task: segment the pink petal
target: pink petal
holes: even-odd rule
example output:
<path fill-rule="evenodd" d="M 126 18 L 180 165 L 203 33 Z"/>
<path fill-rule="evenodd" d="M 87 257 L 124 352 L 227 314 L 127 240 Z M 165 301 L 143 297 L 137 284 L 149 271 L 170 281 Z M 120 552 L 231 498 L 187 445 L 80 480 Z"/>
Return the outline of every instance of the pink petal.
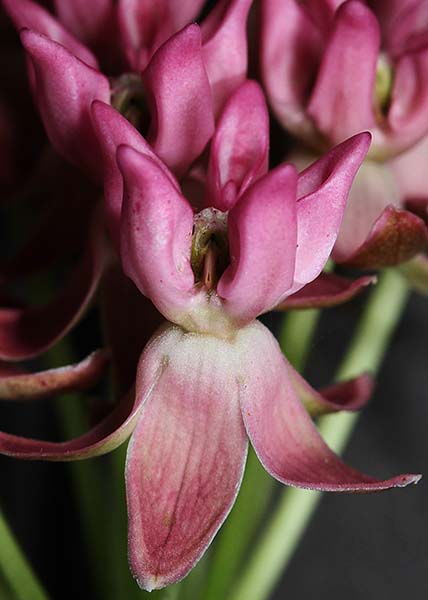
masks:
<path fill-rule="evenodd" d="M 48 304 L 34 308 L 0 308 L 0 359 L 7 360 L 22 360 L 34 357 L 45 351 L 65 335 L 81 318 L 93 298 L 104 267 L 104 248 L 98 217 L 94 225 L 90 230 L 84 253 L 81 260 L 71 272 L 61 290 Z"/>
<path fill-rule="evenodd" d="M 246 28 L 248 13 L 253 0 L 220 0 L 207 18 L 202 22 L 203 50 L 203 57 L 212 91 L 215 116 L 219 114 L 226 100 L 241 83 L 245 80 L 247 71 L 247 41 Z"/>
<path fill-rule="evenodd" d="M 369 285 L 376 282 L 376 277 L 370 276 L 364 276 L 354 280 L 328 273 L 321 273 L 314 281 L 308 284 L 275 307 L 275 311 L 282 310 L 316 308 L 324 308 L 339 305 L 352 299 Z"/>
<path fill-rule="evenodd" d="M 190 264 L 191 239 L 193 224 L 193 212 L 187 201 L 182 197 L 163 170 L 152 160 L 129 147 L 123 146 L 118 149 L 118 163 L 124 179 L 125 191 L 121 225 L 121 255 L 124 271 L 134 282 L 143 294 L 149 297 L 164 316 L 174 322 L 190 303 L 194 280 L 194 276 Z"/>
<path fill-rule="evenodd" d="M 296 245 L 296 193 L 297 175 L 293 165 L 283 165 L 271 171 L 248 188 L 228 215 L 229 240 L 231 263 L 220 279 L 217 289 L 219 294 L 225 301 L 225 308 L 228 313 L 243 323 L 251 321 L 259 314 L 274 306 L 285 291 L 291 287 L 294 273 Z"/>
<path fill-rule="evenodd" d="M 268 164 L 269 136 L 269 116 L 262 90 L 256 82 L 248 81 L 241 85 L 231 97 L 224 108 L 211 143 L 210 159 L 208 175 L 209 187 L 212 195 L 210 205 L 215 207 L 222 211 L 226 211 L 232 208 L 238 198 L 251 183 L 266 173 Z"/>
<path fill-rule="evenodd" d="M 243 348 L 239 340 L 234 343 L 203 335 L 187 335 L 179 328 L 171 327 L 153 344 L 153 350 L 165 364 L 165 370 L 150 400 L 145 406 L 128 448 L 126 471 L 127 497 L 129 520 L 129 558 L 132 571 L 140 586 L 148 590 L 161 588 L 183 578 L 200 558 L 230 511 L 239 489 L 246 458 L 247 442 L 239 407 L 238 362 L 235 355 Z M 146 382 L 146 368 L 144 354 L 138 368 L 137 389 Z"/>
<path fill-rule="evenodd" d="M 124 52 L 132 69 L 136 71 L 144 70 L 153 53 L 170 37 L 186 25 L 195 20 L 199 13 L 203 4 L 203 0 L 158 0 L 154 3 L 150 0 L 118 0 L 118 19 Z"/>
<path fill-rule="evenodd" d="M 261 4 L 261 45 L 260 52 L 261 74 L 271 107 L 282 125 L 299 136 L 312 141 L 316 134 L 315 129 L 305 111 L 306 100 L 316 75 L 321 47 L 320 33 L 301 5 L 294 0 L 265 0 Z"/>
<path fill-rule="evenodd" d="M 92 105 L 92 116 L 93 124 L 102 153 L 104 164 L 104 194 L 107 223 L 113 240 L 119 251 L 119 232 L 123 195 L 123 179 L 117 165 L 116 156 L 118 147 L 125 144 L 130 146 L 139 152 L 151 158 L 164 172 L 175 186 L 179 189 L 178 183 L 163 163 L 153 151 L 151 147 L 127 119 L 109 105 L 99 101 L 94 101 Z"/>
<path fill-rule="evenodd" d="M 400 190 L 401 197 L 407 200 L 428 197 L 428 172 L 427 168 L 428 146 L 428 134 L 419 143 L 409 150 L 401 154 L 389 163 L 389 165 Z"/>
<path fill-rule="evenodd" d="M 111 22 L 115 15 L 114 5 L 113 0 L 92 0 L 89 2 L 86 0 L 54 0 L 55 9 L 61 22 L 65 24 L 69 30 L 79 39 L 89 44 L 96 44 L 103 35 L 103 31 L 111 29 Z"/>
<path fill-rule="evenodd" d="M 290 365 L 288 364 L 289 374 L 292 379 L 294 389 L 299 399 L 312 417 L 317 417 L 324 414 L 332 413 L 344 410 L 351 411 L 357 411 L 364 407 L 370 399 L 374 386 L 373 378 L 367 373 L 346 381 L 334 384 L 318 392 L 312 388 L 306 380 Z"/>
<path fill-rule="evenodd" d="M 363 244 L 351 255 L 342 261 L 348 265 L 360 268 L 376 269 L 396 265 L 409 260 L 419 253 L 428 249 L 428 230 L 423 220 L 407 211 L 397 209 L 392 206 L 388 206 L 377 219 Z"/>
<path fill-rule="evenodd" d="M 365 241 L 374 223 L 388 205 L 393 205 L 400 209 L 400 194 L 392 172 L 387 163 L 378 162 L 366 160 L 359 169 L 350 192 L 343 220 L 333 253 L 333 258 L 340 262 L 344 261 L 358 249 Z"/>
<path fill-rule="evenodd" d="M 353 137 L 337 146 L 300 174 L 298 183 L 297 226 L 297 244 L 295 282 L 292 292 L 296 292 L 304 285 L 314 280 L 322 271 L 329 257 L 337 236 L 342 220 L 348 194 L 357 171 L 365 157 L 370 143 L 370 135 L 366 132 Z"/>
<path fill-rule="evenodd" d="M 286 484 L 314 490 L 351 492 L 360 491 L 374 491 L 403 486 L 419 481 L 421 475 L 402 475 L 383 481 L 367 476 L 344 464 L 324 443 L 310 417 L 300 402 L 292 383 L 292 375 L 276 341 L 266 328 L 264 338 L 260 339 L 257 348 L 259 360 L 257 376 L 248 382 L 241 394 L 241 407 L 246 429 L 256 453 L 267 471 L 279 481 Z"/>
<path fill-rule="evenodd" d="M 385 37 L 385 45 L 389 53 L 395 58 L 403 54 L 417 50 L 427 45 L 428 37 L 428 7 L 426 2 L 418 0 L 376 0 L 374 6 Z"/>
<path fill-rule="evenodd" d="M 393 151 L 397 153 L 406 149 L 421 139 L 428 131 L 428 113 L 426 109 L 428 102 L 428 48 L 421 51 L 410 53 L 400 58 L 395 68 L 394 80 L 389 111 L 387 115 L 387 129 L 378 134 L 378 139 L 374 137 L 374 142 L 385 148 L 386 153 Z"/>
<path fill-rule="evenodd" d="M 213 112 L 210 87 L 202 58 L 200 29 L 197 25 L 190 25 L 171 38 L 157 51 L 144 73 L 143 78 L 152 117 L 148 139 L 154 150 L 175 174 L 183 174 L 204 149 L 214 130 Z"/>
<path fill-rule="evenodd" d="M 317 25 L 322 28 L 323 32 L 327 32 L 329 30 L 336 11 L 340 5 L 344 3 L 344 0 L 305 0 L 303 7 L 308 13 Z"/>
<path fill-rule="evenodd" d="M 374 123 L 373 96 L 377 61 L 380 43 L 379 27 L 376 18 L 362 2 L 355 0 L 347 1 L 338 9 L 329 41 L 323 57 L 316 83 L 308 107 L 308 112 L 322 133 L 327 136 L 331 142 L 337 143 L 351 135 L 372 127 Z"/>
<path fill-rule="evenodd" d="M 43 398 L 70 391 L 83 390 L 92 386 L 99 380 L 109 362 L 110 354 L 108 350 L 97 350 L 82 361 L 72 365 L 35 373 L 5 374 L 0 374 L 0 398 L 12 400 L 31 400 Z"/>
<path fill-rule="evenodd" d="M 62 46 L 32 31 L 24 30 L 21 34 L 22 41 L 30 57 L 36 73 L 36 92 L 38 107 L 49 138 L 56 150 L 73 164 L 82 167 L 98 180 L 102 180 L 102 169 L 98 144 L 92 126 L 90 114 L 90 104 L 95 99 L 109 102 L 110 90 L 108 79 L 74 56 Z"/>
<path fill-rule="evenodd" d="M 73 54 L 88 65 L 94 68 L 98 66 L 97 60 L 90 50 L 80 42 L 64 28 L 62 24 L 46 10 L 38 4 L 30 0 L 2 0 L 3 6 L 18 30 L 27 28 L 35 31 L 62 45 Z"/>

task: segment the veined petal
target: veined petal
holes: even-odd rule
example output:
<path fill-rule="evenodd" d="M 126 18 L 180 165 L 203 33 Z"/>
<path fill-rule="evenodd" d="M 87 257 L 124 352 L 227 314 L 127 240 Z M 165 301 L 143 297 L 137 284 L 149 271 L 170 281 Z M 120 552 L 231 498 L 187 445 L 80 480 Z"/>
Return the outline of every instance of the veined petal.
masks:
<path fill-rule="evenodd" d="M 318 56 L 321 50 L 321 35 L 300 4 L 294 0 L 265 0 L 260 4 L 261 18 L 261 41 L 260 52 L 261 74 L 271 107 L 281 123 L 295 134 L 310 140 L 316 135 L 315 129 L 305 111 L 306 100 L 315 77 L 318 65 Z"/>
<path fill-rule="evenodd" d="M 121 226 L 121 257 L 125 273 L 131 278 L 143 294 L 149 297 L 164 316 L 175 323 L 179 315 L 190 304 L 194 278 L 190 263 L 191 240 L 193 224 L 193 211 L 186 199 L 182 197 L 164 171 L 151 159 L 127 146 L 118 149 L 118 164 L 123 176 L 125 189 Z"/>
<path fill-rule="evenodd" d="M 374 386 L 374 379 L 366 373 L 352 379 L 334 384 L 317 392 L 292 366 L 288 364 L 289 374 L 298 397 L 309 414 L 313 417 L 345 410 L 350 411 L 357 411 L 364 407 L 370 399 Z"/>
<path fill-rule="evenodd" d="M 380 35 L 378 23 L 372 12 L 361 1 L 351 0 L 342 5 L 337 11 L 331 35 L 323 57 L 316 83 L 307 110 L 321 132 L 328 137 L 331 142 L 338 143 L 350 135 L 371 128 L 374 124 L 373 96 L 377 61 L 380 44 Z"/>
<path fill-rule="evenodd" d="M 214 121 L 210 87 L 202 58 L 200 29 L 194 24 L 188 26 L 168 40 L 155 54 L 144 72 L 143 77 L 152 118 L 148 138 L 154 150 L 175 174 L 183 174 L 204 149 L 214 130 Z"/>
<path fill-rule="evenodd" d="M 84 253 L 80 261 L 72 271 L 59 293 L 47 304 L 39 307 L 21 308 L 0 308 L 0 359 L 15 361 L 32 358 L 45 351 L 66 334 L 79 320 L 90 303 L 95 293 L 104 267 L 105 255 L 101 229 L 98 216 L 89 231 Z"/>
<path fill-rule="evenodd" d="M 394 266 L 407 261 L 428 248 L 428 231 L 427 227 L 422 219 L 406 210 L 401 210 L 389 205 L 381 214 L 373 225 L 366 239 L 354 253 L 340 261 L 354 267 L 376 269 L 390 266 Z"/>
<path fill-rule="evenodd" d="M 419 481 L 420 475 L 401 475 L 382 481 L 363 474 L 343 463 L 324 443 L 311 419 L 298 398 L 288 366 L 276 341 L 267 329 L 263 339 L 259 340 L 257 348 L 259 360 L 257 369 L 258 377 L 253 377 L 241 391 L 241 408 L 248 435 L 259 458 L 267 471 L 279 481 L 285 484 L 314 490 L 352 492 L 375 491 L 404 486 Z"/>
<path fill-rule="evenodd" d="M 316 279 L 302 288 L 296 293 L 288 297 L 273 309 L 279 311 L 294 309 L 321 308 L 326 308 L 336 306 L 350 300 L 365 289 L 368 286 L 376 282 L 376 276 L 364 276 L 354 280 L 337 275 L 333 273 L 321 273 Z"/>
<path fill-rule="evenodd" d="M 220 297 L 225 300 L 225 308 L 228 313 L 242 323 L 251 321 L 259 314 L 276 305 L 281 295 L 292 286 L 295 265 L 296 247 L 296 194 L 297 174 L 293 165 L 283 165 L 271 171 L 248 188 L 228 215 L 229 247 L 231 263 L 222 276 L 217 287 Z"/>
<path fill-rule="evenodd" d="M 203 5 L 203 0 L 156 0 L 156 4 L 151 0 L 118 0 L 118 20 L 124 52 L 132 69 L 136 71 L 143 71 L 152 55 L 162 43 L 186 25 L 196 19 Z"/>
<path fill-rule="evenodd" d="M 70 391 L 87 389 L 96 383 L 104 371 L 110 359 L 110 352 L 105 349 L 95 351 L 79 363 L 67 366 L 34 373 L 0 374 L 0 399 L 7 400 L 33 400 L 43 398 Z"/>
<path fill-rule="evenodd" d="M 251 183 L 266 173 L 268 164 L 269 136 L 269 120 L 268 111 L 262 90 L 255 81 L 247 81 L 240 86 L 227 103 L 221 115 L 211 143 L 210 158 L 208 174 L 209 187 L 211 194 L 211 205 L 222 211 L 230 210 L 238 198 Z"/>
<path fill-rule="evenodd" d="M 220 0 L 210 14 L 201 25 L 203 40 L 203 57 L 213 96 L 214 112 L 216 116 L 219 114 L 226 100 L 241 83 L 245 80 L 247 71 L 247 19 L 252 0 Z"/>
<path fill-rule="evenodd" d="M 36 76 L 36 98 L 43 122 L 49 138 L 56 150 L 72 163 L 83 168 L 98 181 L 102 181 L 102 167 L 99 148 L 91 123 L 90 108 L 92 101 L 96 99 L 109 102 L 110 88 L 107 78 L 74 56 L 62 46 L 33 31 L 25 30 L 20 35 L 34 67 Z"/>
<path fill-rule="evenodd" d="M 98 66 L 97 60 L 90 50 L 64 28 L 62 24 L 40 5 L 30 0 L 2 0 L 2 4 L 18 30 L 25 28 L 33 30 L 46 36 L 50 39 L 60 44 L 69 50 L 73 54 L 88 65 L 96 69 Z"/>
<path fill-rule="evenodd" d="M 129 521 L 129 558 L 132 571 L 140 586 L 148 590 L 161 588 L 183 578 L 200 558 L 230 511 L 240 486 L 246 457 L 247 441 L 239 408 L 238 353 L 247 350 L 247 344 L 239 338 L 233 343 L 220 340 L 212 336 L 188 334 L 176 327 L 170 327 L 155 343 L 163 346 L 155 351 L 164 358 L 165 370 L 149 401 L 145 406 L 128 448 L 126 471 L 127 498 Z M 140 386 L 145 387 L 146 371 L 144 355 L 138 367 L 137 394 Z"/>
<path fill-rule="evenodd" d="M 306 284 L 314 280 L 322 271 L 329 257 L 339 231 L 345 208 L 348 194 L 357 171 L 364 159 L 370 143 L 370 134 L 364 133 L 355 136 L 337 146 L 301 173 L 298 180 L 297 227 L 297 245 L 295 279 L 295 283 L 292 290 L 288 295 L 297 291 Z"/>
<path fill-rule="evenodd" d="M 117 150 L 120 145 L 127 145 L 152 159 L 164 172 L 178 191 L 179 187 L 174 177 L 153 151 L 151 147 L 130 122 L 111 106 L 103 102 L 94 101 L 91 108 L 94 127 L 104 160 L 104 192 L 106 216 L 109 230 L 118 251 L 119 249 L 119 239 L 120 219 L 123 196 L 123 179 L 118 167 L 116 157 Z"/>

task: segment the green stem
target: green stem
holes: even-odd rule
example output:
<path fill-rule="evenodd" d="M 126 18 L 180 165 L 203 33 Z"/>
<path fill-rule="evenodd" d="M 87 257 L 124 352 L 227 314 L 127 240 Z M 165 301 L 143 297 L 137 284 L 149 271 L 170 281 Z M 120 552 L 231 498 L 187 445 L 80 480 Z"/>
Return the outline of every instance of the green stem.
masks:
<path fill-rule="evenodd" d="M 297 370 L 302 371 L 306 363 L 310 351 L 313 338 L 321 313 L 319 309 L 309 309 L 303 310 L 293 311 L 285 315 L 279 337 L 279 342 L 282 350 L 290 362 Z"/>
<path fill-rule="evenodd" d="M 293 554 L 320 499 L 323 494 L 289 487 L 284 493 L 273 516 L 266 529 L 240 580 L 229 596 L 230 600 L 266 600 Z M 356 375 L 364 371 L 377 372 L 408 298 L 408 289 L 403 279 L 392 270 L 383 273 L 377 286 L 373 291 L 354 338 L 337 375 L 337 379 L 345 379 Z M 320 431 L 326 442 L 334 451 L 340 453 L 346 445 L 358 417 L 354 414 L 343 413 L 320 419 Z"/>
<path fill-rule="evenodd" d="M 22 600 L 48 600 L 48 596 L 41 584 L 38 580 L 16 541 L 12 532 L 8 526 L 4 517 L 0 511 L 0 567 L 3 571 L 4 577 L 14 594 L 15 598 Z"/>

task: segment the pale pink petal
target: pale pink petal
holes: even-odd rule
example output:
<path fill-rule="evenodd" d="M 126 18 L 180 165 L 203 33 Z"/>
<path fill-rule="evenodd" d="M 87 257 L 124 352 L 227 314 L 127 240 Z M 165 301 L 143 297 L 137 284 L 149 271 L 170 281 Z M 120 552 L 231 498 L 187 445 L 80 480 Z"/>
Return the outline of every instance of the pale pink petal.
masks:
<path fill-rule="evenodd" d="M 136 71 L 140 71 L 144 69 L 153 54 L 162 43 L 186 25 L 196 19 L 203 5 L 203 0 L 156 0 L 155 4 L 153 0 L 118 0 L 118 20 L 123 48 L 131 68 Z"/>
<path fill-rule="evenodd" d="M 194 279 L 190 263 L 191 240 L 193 224 L 193 211 L 186 199 L 182 197 L 163 170 L 151 159 L 124 145 L 118 149 L 118 163 L 124 179 L 125 191 L 121 225 L 121 257 L 125 273 L 131 278 L 143 294 L 149 297 L 164 316 L 175 323 L 178 317 L 190 305 Z"/>
<path fill-rule="evenodd" d="M 46 304 L 38 307 L 23 308 L 18 307 L 0 308 L 0 358 L 4 360 L 22 360 L 34 357 L 45 351 L 66 334 L 80 319 L 86 310 L 94 296 L 104 267 L 105 255 L 101 229 L 98 216 L 89 232 L 84 254 L 67 278 L 62 288 L 52 300 Z"/>
<path fill-rule="evenodd" d="M 94 178 L 102 181 L 102 164 L 98 143 L 92 126 L 90 108 L 92 101 L 96 99 L 108 102 L 110 95 L 110 86 L 107 78 L 74 56 L 62 46 L 32 31 L 24 30 L 21 35 L 22 41 L 30 57 L 35 70 L 37 102 L 46 131 L 53 145 L 58 152 L 75 165 L 82 167 Z"/>
<path fill-rule="evenodd" d="M 276 305 L 279 299 L 292 285 L 295 265 L 296 241 L 296 193 L 297 175 L 293 165 L 282 165 L 255 182 L 244 194 L 229 213 L 228 220 L 230 255 L 231 264 L 223 274 L 218 284 L 218 293 L 225 302 L 225 308 L 228 313 L 243 323 L 251 321 L 259 314 Z"/>
<path fill-rule="evenodd" d="M 321 41 L 319 32 L 306 13 L 301 5 L 294 0 L 265 0 L 261 4 L 261 43 L 260 52 L 261 74 L 271 107 L 281 123 L 295 134 L 312 140 L 316 130 L 305 112 L 306 101 L 316 75 L 321 47 Z"/>
<path fill-rule="evenodd" d="M 117 150 L 120 145 L 128 145 L 141 153 L 150 157 L 164 172 L 175 186 L 179 189 L 178 183 L 164 164 L 153 151 L 151 147 L 130 122 L 117 111 L 109 105 L 99 101 L 94 101 L 92 105 L 92 114 L 93 124 L 102 153 L 104 164 L 104 193 L 107 224 L 116 247 L 119 251 L 119 232 L 123 195 L 123 179 L 117 165 L 116 156 Z"/>
<path fill-rule="evenodd" d="M 364 374 L 346 381 L 334 384 L 317 392 L 309 384 L 291 365 L 288 365 L 288 371 L 291 378 L 293 386 L 299 399 L 312 417 L 317 417 L 324 414 L 332 413 L 344 410 L 351 411 L 357 411 L 364 407 L 370 399 L 374 386 L 374 380 L 370 375 Z"/>
<path fill-rule="evenodd" d="M 357 171 L 364 159 L 370 143 L 370 135 L 366 132 L 353 137 L 334 148 L 320 159 L 301 173 L 298 180 L 297 229 L 297 244 L 295 282 L 292 292 L 296 292 L 304 285 L 314 280 L 322 271 L 329 257 L 339 231 L 345 208 L 348 194 Z"/>
<path fill-rule="evenodd" d="M 360 1 L 350 0 L 338 9 L 328 44 L 324 54 L 315 85 L 307 110 L 318 128 L 333 143 L 337 143 L 351 135 L 372 127 L 374 122 L 373 96 L 377 61 L 380 42 L 379 26 L 373 13 Z"/>
<path fill-rule="evenodd" d="M 156 52 L 143 75 L 144 82 L 152 118 L 148 135 L 148 139 L 154 150 L 175 174 L 183 174 L 204 149 L 214 130 L 213 110 L 210 87 L 202 58 L 200 29 L 197 25 L 190 25 L 171 38 Z"/>
<path fill-rule="evenodd" d="M 311 419 L 301 403 L 293 386 L 293 380 L 286 362 L 274 337 L 265 329 L 264 339 L 259 339 L 257 349 L 259 360 L 256 375 L 242 386 L 241 396 L 241 408 L 248 435 L 255 450 L 264 467 L 271 475 L 284 484 L 315 490 L 351 492 L 374 491 L 403 486 L 419 481 L 420 475 L 402 475 L 383 481 L 367 476 L 344 464 L 324 443 Z"/>
<path fill-rule="evenodd" d="M 302 288 L 296 293 L 288 297 L 273 309 L 279 311 L 294 309 L 321 308 L 333 307 L 353 299 L 356 295 L 360 293 L 368 286 L 376 282 L 376 277 L 372 276 L 364 276 L 354 280 L 336 275 L 332 273 L 321 273 L 316 279 Z"/>
<path fill-rule="evenodd" d="M 387 206 L 375 222 L 361 246 L 356 249 L 353 254 L 343 258 L 340 262 L 350 266 L 366 269 L 377 269 L 390 266 L 394 266 L 409 260 L 421 252 L 428 250 L 428 228 L 422 219 L 406 210 L 401 210 L 391 206 Z"/>
<path fill-rule="evenodd" d="M 110 353 L 106 350 L 97 350 L 80 362 L 72 365 L 34 373 L 6 374 L 0 373 L 0 398 L 8 400 L 34 400 L 70 391 L 83 390 L 93 386 L 99 379 L 105 370 L 110 358 Z"/>
<path fill-rule="evenodd" d="M 2 4 L 18 30 L 25 28 L 33 30 L 44 35 L 68 49 L 70 52 L 93 68 L 97 68 L 98 65 L 97 60 L 90 50 L 64 28 L 62 24 L 46 10 L 38 4 L 30 0 L 2 0 Z"/>
<path fill-rule="evenodd" d="M 428 134 L 419 143 L 409 150 L 401 154 L 389 163 L 391 169 L 400 191 L 401 197 L 407 200 L 422 198 L 428 198 Z"/>
<path fill-rule="evenodd" d="M 201 25 L 203 38 L 203 57 L 212 91 L 215 116 L 219 114 L 226 100 L 241 83 L 245 80 L 247 71 L 247 41 L 246 28 L 248 13 L 253 0 L 220 0 L 210 14 Z"/>
<path fill-rule="evenodd" d="M 165 365 L 164 372 L 149 401 L 145 406 L 128 448 L 126 471 L 127 497 L 129 521 L 129 558 L 132 571 L 140 586 L 148 590 L 161 588 L 183 578 L 200 558 L 230 511 L 239 489 L 245 463 L 247 442 L 239 407 L 238 362 L 235 355 L 242 349 L 239 341 L 232 343 L 204 335 L 187 335 L 179 328 L 171 327 L 155 342 L 160 348 L 153 349 Z M 146 388 L 146 368 L 144 354 L 138 367 L 137 396 L 141 385 Z"/>
<path fill-rule="evenodd" d="M 240 195 L 257 179 L 266 173 L 268 165 L 269 135 L 269 118 L 266 103 L 261 89 L 256 82 L 248 81 L 239 87 L 226 104 L 219 121 L 211 143 L 210 158 L 208 174 L 208 185 L 210 192 L 210 206 L 214 206 L 223 212 L 231 209 Z"/>

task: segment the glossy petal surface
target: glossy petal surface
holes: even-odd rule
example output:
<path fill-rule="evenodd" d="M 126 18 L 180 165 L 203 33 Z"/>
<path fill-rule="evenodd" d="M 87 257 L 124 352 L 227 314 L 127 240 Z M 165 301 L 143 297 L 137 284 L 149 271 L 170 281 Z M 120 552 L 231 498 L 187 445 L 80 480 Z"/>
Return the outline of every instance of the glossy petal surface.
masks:
<path fill-rule="evenodd" d="M 129 556 L 131 568 L 140 586 L 148 590 L 164 587 L 184 577 L 199 559 L 231 509 L 240 485 L 246 456 L 247 440 L 240 413 L 238 395 L 239 385 L 237 379 L 240 370 L 235 357 L 246 344 L 239 338 L 233 343 L 224 342 L 212 336 L 188 334 L 176 327 L 170 327 L 156 342 L 156 353 L 163 358 L 165 369 L 149 401 L 144 408 L 128 449 L 126 476 L 129 523 Z M 146 381 L 144 355 L 138 368 L 137 389 Z"/>

